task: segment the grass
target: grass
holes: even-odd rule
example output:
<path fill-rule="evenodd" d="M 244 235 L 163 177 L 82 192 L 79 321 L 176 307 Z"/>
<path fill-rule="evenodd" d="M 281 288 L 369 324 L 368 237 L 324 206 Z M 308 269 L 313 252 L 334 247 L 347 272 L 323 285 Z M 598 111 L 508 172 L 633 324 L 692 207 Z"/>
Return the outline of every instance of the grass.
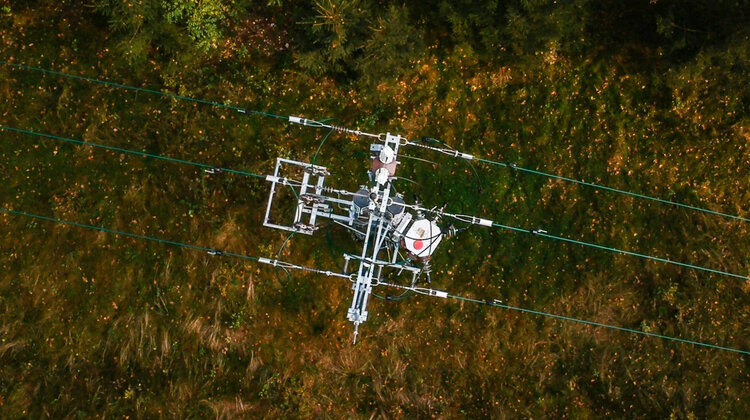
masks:
<path fill-rule="evenodd" d="M 357 347 L 351 345 L 351 326 L 344 318 L 352 294 L 348 285 L 320 276 L 296 274 L 282 285 L 267 267 L 131 239 L 6 215 L 0 217 L 0 309 L 0 411 L 3 417 L 399 417 L 740 417 L 748 411 L 746 357 L 463 303 L 414 297 L 398 302 L 373 301 Z M 288 59 L 261 48 L 233 56 L 234 43 L 215 53 L 174 55 L 134 51 L 137 67 L 115 52 L 124 41 L 95 15 L 42 1 L 2 16 L 3 55 L 18 62 L 293 115 L 341 118 L 341 125 L 436 138 L 479 156 L 748 217 L 748 193 L 747 40 L 740 35 L 706 47 L 685 61 L 660 59 L 656 50 L 636 53 L 592 48 L 579 55 L 553 46 L 516 60 L 512 54 L 481 53 L 460 43 L 428 48 L 393 79 L 371 82 L 303 74 Z M 721 277 L 501 231 L 474 229 L 445 243 L 434 259 L 433 286 L 459 294 L 501 299 L 510 304 L 739 348 L 748 349 L 748 281 Z M 0 199 L 5 207 L 251 255 L 272 256 L 287 235 L 261 227 L 267 184 L 232 174 L 209 176 L 192 168 L 3 132 L 0 136 Z M 543 228 L 560 235 L 747 275 L 748 225 L 479 164 L 482 194 L 468 165 L 414 150 L 409 152 L 437 163 L 405 162 L 399 173 L 421 185 L 403 187 L 407 193 L 418 192 L 426 203 L 450 202 L 449 210 L 481 215 L 515 226 Z M 220 110 L 0 67 L 0 120 L 6 125 L 260 173 L 270 173 L 276 156 L 308 160 L 325 134 Z M 356 153 L 369 148 L 364 140 L 334 135 L 325 145 L 317 162 L 335 170 L 330 185 L 353 190 L 365 180 L 365 164 Z M 324 237 L 295 236 L 285 249 L 284 258 L 303 265 L 338 267 Z M 340 247 L 356 245 L 335 229 L 330 235 Z M 70 27 L 51 24 L 68 18 Z"/>

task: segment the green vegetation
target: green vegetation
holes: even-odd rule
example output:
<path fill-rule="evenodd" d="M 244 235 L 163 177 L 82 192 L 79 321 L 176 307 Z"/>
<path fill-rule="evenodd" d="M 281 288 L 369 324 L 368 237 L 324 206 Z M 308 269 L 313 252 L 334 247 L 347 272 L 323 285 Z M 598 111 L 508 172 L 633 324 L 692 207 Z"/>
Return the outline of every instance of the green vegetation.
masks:
<path fill-rule="evenodd" d="M 246 0 L 0 0 L 0 59 L 286 115 L 339 119 L 341 125 L 417 138 L 428 135 L 476 155 L 750 218 L 750 1 L 680 1 L 427 0 L 423 2 Z M 273 270 L 243 261 L 4 214 L 0 220 L 0 418 L 177 418 L 566 417 L 743 418 L 750 412 L 750 357 L 480 306 L 413 297 L 399 302 L 374 301 L 356 347 L 345 314 L 350 298 L 349 285 L 315 275 L 276 276 Z M 750 345 L 750 282 L 497 230 L 474 229 L 442 246 L 434 262 L 433 285 L 462 295 L 501 299 L 509 304 L 748 350 Z M 259 226 L 268 187 L 263 181 L 232 174 L 208 175 L 193 168 L 2 131 L 0 135 L 0 200 L 3 207 L 250 255 L 274 257 L 286 234 Z M 0 66 L 0 124 L 258 173 L 268 173 L 277 155 L 309 161 L 326 133 L 206 106 Z M 750 274 L 750 233 L 746 224 L 479 164 L 482 193 L 468 164 L 419 152 L 436 165 L 409 160 L 400 169 L 427 203 L 450 202 L 450 210 L 484 215 L 507 225 L 544 229 L 563 236 L 743 274 Z M 364 179 L 366 141 L 335 134 L 322 147 L 316 162 L 336 169 L 329 184 L 353 190 Z M 341 267 L 325 236 L 295 235 L 281 256 L 298 264 Z M 340 246 L 356 246 L 334 228 L 330 238 Z"/>

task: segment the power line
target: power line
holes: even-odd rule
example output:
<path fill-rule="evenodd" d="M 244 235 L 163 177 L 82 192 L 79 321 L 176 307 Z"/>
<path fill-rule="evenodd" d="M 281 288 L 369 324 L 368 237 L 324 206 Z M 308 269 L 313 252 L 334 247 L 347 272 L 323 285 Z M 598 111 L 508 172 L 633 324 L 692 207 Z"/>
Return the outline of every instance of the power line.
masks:
<path fill-rule="evenodd" d="M 541 229 L 533 229 L 523 228 L 501 224 L 488 219 L 479 218 L 472 216 L 460 214 L 454 214 L 439 210 L 429 209 L 414 205 L 402 204 L 405 207 L 413 208 L 428 213 L 433 213 L 445 217 L 449 217 L 462 222 L 472 224 L 489 227 L 497 227 L 517 232 L 525 233 L 565 242 L 571 243 L 622 254 L 675 265 L 747 280 L 750 276 L 742 275 L 671 260 L 663 258 L 596 244 L 554 235 L 548 233 Z"/>
<path fill-rule="evenodd" d="M 379 285 L 395 288 L 427 296 L 442 298 L 448 298 L 491 306 L 498 307 L 530 314 L 584 324 L 592 326 L 601 327 L 636 334 L 672 341 L 695 345 L 714 349 L 750 355 L 750 351 L 716 345 L 708 343 L 659 334 L 623 327 L 587 320 L 560 315 L 505 304 L 500 301 L 495 299 L 489 300 L 483 300 L 452 294 L 448 292 L 434 289 L 410 286 L 405 286 L 392 283 L 380 282 Z"/>
<path fill-rule="evenodd" d="M 92 78 L 65 73 L 26 65 L 13 63 L 0 60 L 0 64 L 22 69 L 78 80 L 100 84 L 107 86 L 120 88 L 153 94 L 171 98 L 199 103 L 222 108 L 234 110 L 243 113 L 257 115 L 286 120 L 288 117 L 260 111 L 256 111 L 206 100 L 198 99 L 186 96 L 151 89 L 143 88 Z"/>
<path fill-rule="evenodd" d="M 549 178 L 561 180 L 598 189 L 604 190 L 617 193 L 679 207 L 715 215 L 746 222 L 750 222 L 750 219 L 738 216 L 720 212 L 700 207 L 693 206 L 668 200 L 658 198 L 642 194 L 627 191 L 570 178 L 540 171 L 521 167 L 513 163 L 506 163 L 479 158 L 474 157 L 473 160 L 504 167 L 519 171 Z"/>
<path fill-rule="evenodd" d="M 211 165 L 179 159 L 153 154 L 100 144 L 42 133 L 0 125 L 0 129 L 30 135 L 52 139 L 74 144 L 90 147 L 97 148 L 134 155 L 142 157 L 146 157 L 203 168 L 210 173 L 227 172 L 256 178 L 265 179 L 265 176 L 253 173 L 232 169 L 216 167 Z"/>
<path fill-rule="evenodd" d="M 283 261 L 241 254 L 174 241 L 155 237 L 126 232 L 93 225 L 86 224 L 45 216 L 14 210 L 0 208 L 0 213 L 4 213 L 32 218 L 57 223 L 79 227 L 139 239 L 170 245 L 193 250 L 202 251 L 213 256 L 225 256 L 258 262 L 278 267 L 296 269 L 298 270 L 351 280 L 351 276 L 349 275 L 319 269 L 312 267 L 303 266 Z"/>
<path fill-rule="evenodd" d="M 592 321 L 530 309 L 503 304 L 500 301 L 494 300 L 487 301 L 449 294 L 446 296 L 454 299 L 507 309 L 540 316 L 552 318 L 594 326 L 657 338 L 672 341 L 725 351 L 733 352 L 746 355 L 750 355 L 750 351 L 727 347 L 671 336 L 654 333 Z"/>
<path fill-rule="evenodd" d="M 492 226 L 501 228 L 513 231 L 531 234 L 551 239 L 580 245 L 608 251 L 641 258 L 675 265 L 732 277 L 748 280 L 749 276 L 732 273 L 690 264 L 667 259 L 663 258 L 605 246 L 550 234 L 545 231 L 539 229 L 533 230 L 525 229 L 501 224 L 493 222 Z"/>
<path fill-rule="evenodd" d="M 0 64 L 22 69 L 110 86 L 159 95 L 176 99 L 184 100 L 233 110 L 243 113 L 263 116 L 280 119 L 308 126 L 319 128 L 330 128 L 334 130 L 357 135 L 376 136 L 354 130 L 349 130 L 341 127 L 326 125 L 316 121 L 293 117 L 279 115 L 260 111 L 248 110 L 243 108 L 166 92 L 138 87 L 81 76 L 25 65 L 0 60 Z M 516 170 L 549 178 L 561 180 L 603 190 L 697 211 L 746 222 L 750 222 L 750 219 L 704 208 L 662 199 L 655 197 L 610 187 L 518 166 L 514 163 L 507 163 L 480 158 L 451 149 L 435 148 L 417 143 L 407 141 L 406 144 L 433 150 L 453 156 L 499 166 L 506 167 Z"/>
<path fill-rule="evenodd" d="M 303 266 L 283 261 L 241 254 L 210 248 L 149 236 L 126 232 L 93 225 L 86 224 L 45 216 L 2 208 L 0 208 L 0 213 L 4 213 L 32 218 L 57 223 L 79 227 L 139 239 L 176 246 L 182 248 L 201 251 L 213 256 L 225 256 L 244 259 L 270 265 L 277 267 L 296 269 L 301 271 L 322 274 L 331 277 L 343 278 L 351 281 L 351 276 L 349 275 L 311 267 Z"/>
<path fill-rule="evenodd" d="M 13 63 L 0 60 L 0 64 L 31 71 L 34 71 L 57 76 L 115 87 L 159 95 L 167 97 L 199 103 L 237 111 L 238 113 L 257 115 L 280 119 L 292 123 L 315 128 L 320 128 L 329 129 L 343 133 L 374 138 L 380 138 L 380 134 L 369 133 L 336 125 L 325 124 L 326 120 L 320 121 L 294 116 L 286 116 L 248 109 L 190 97 L 156 90 L 137 87 L 108 81 L 104 80 L 91 78 L 45 69 L 26 65 Z"/>
<path fill-rule="evenodd" d="M 57 223 L 69 225 L 108 233 L 166 244 L 188 249 L 202 251 L 214 256 L 226 256 L 264 263 L 275 266 L 279 266 L 336 277 L 351 279 L 348 275 L 292 264 L 277 260 L 273 260 L 209 248 L 190 244 L 122 231 L 50 217 L 14 210 L 0 208 L 0 212 L 8 214 L 22 216 Z M 732 348 L 691 340 L 617 326 L 529 309 L 507 305 L 495 300 L 481 300 L 428 289 L 408 287 L 385 283 L 380 284 L 387 286 L 395 286 L 401 289 L 431 296 L 445 297 L 513 310 L 536 315 L 605 328 L 652 337 L 726 351 L 749 355 L 749 351 Z"/>
<path fill-rule="evenodd" d="M 213 249 L 190 244 L 143 235 L 127 232 L 119 231 L 99 226 L 97 226 L 59 219 L 25 212 L 12 210 L 4 208 L 0 208 L 0 212 L 15 215 L 23 216 L 41 220 L 64 224 L 108 233 L 118 235 L 151 241 L 159 243 L 171 245 L 194 250 L 202 251 L 211 255 L 228 256 L 249 260 L 256 261 L 260 260 L 256 257 Z"/>
<path fill-rule="evenodd" d="M 281 119 L 294 123 L 316 128 L 332 129 L 324 138 L 315 154 L 317 156 L 325 140 L 334 131 L 381 139 L 382 135 L 366 133 L 299 117 L 277 115 L 169 93 L 80 76 L 29 66 L 0 61 L 0 64 L 104 85 L 132 90 L 234 110 L 241 113 L 258 115 Z M 513 163 L 505 163 L 479 158 L 451 149 L 442 149 L 410 142 L 405 138 L 403 145 L 412 145 L 436 151 L 455 157 L 483 162 L 545 177 L 562 180 L 600 189 L 721 216 L 749 222 L 746 218 L 630 192 L 548 173 L 520 167 Z M 249 259 L 284 268 L 291 268 L 329 275 L 346 276 L 313 268 L 304 267 L 279 261 L 240 255 L 152 237 L 116 231 L 110 229 L 4 209 L 0 209 L 0 212 L 26 216 L 56 222 L 179 246 L 203 251 L 213 255 L 225 255 Z M 750 352 L 620 327 L 527 309 L 502 304 L 498 301 L 483 301 L 451 295 L 443 291 L 432 296 L 448 297 L 496 306 L 523 312 L 624 331 L 671 340 L 746 354 Z M 529 230 L 487 222 L 492 226 L 539 235 L 548 238 L 638 257 L 705 271 L 745 279 L 749 277 L 647 255 L 594 244 L 548 234 L 540 230 Z M 94 147 L 197 166 L 205 169 L 231 172 L 261 178 L 265 177 L 247 172 L 217 168 L 209 165 L 124 149 L 7 127 L 0 126 L 2 129 Z"/>
<path fill-rule="evenodd" d="M 426 138 L 425 140 L 434 141 L 447 146 L 444 148 L 435 147 L 412 141 L 406 140 L 404 145 L 418 147 L 469 161 L 474 160 L 485 163 L 495 165 L 550 178 L 561 180 L 595 188 L 645 199 L 689 209 L 733 219 L 750 222 L 750 219 L 738 216 L 715 211 L 709 209 L 693 206 L 649 196 L 578 180 L 571 178 L 526 168 L 521 167 L 514 163 L 505 163 L 477 157 L 469 154 L 458 151 L 452 148 L 439 140 Z"/>

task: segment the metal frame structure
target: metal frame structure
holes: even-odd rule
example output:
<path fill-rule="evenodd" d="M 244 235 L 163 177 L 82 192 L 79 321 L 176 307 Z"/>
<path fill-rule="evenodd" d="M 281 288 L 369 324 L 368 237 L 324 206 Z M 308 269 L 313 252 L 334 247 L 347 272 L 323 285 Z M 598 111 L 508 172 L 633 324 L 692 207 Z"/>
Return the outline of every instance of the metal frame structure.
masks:
<path fill-rule="evenodd" d="M 356 344 L 359 327 L 369 316 L 368 305 L 373 289 L 378 286 L 389 286 L 417 293 L 444 298 L 448 296 L 447 292 L 416 286 L 423 274 L 430 283 L 430 259 L 444 236 L 454 235 L 459 230 L 439 227 L 437 223 L 444 217 L 482 226 L 492 226 L 492 221 L 471 216 L 445 212 L 443 208 L 424 208 L 419 203 L 407 204 L 393 187 L 398 166 L 399 149 L 404 146 L 416 146 L 467 159 L 474 159 L 471 155 L 414 143 L 400 136 L 388 133 L 377 135 L 326 125 L 335 130 L 376 139 L 370 148 L 372 165 L 368 173 L 370 185 L 355 192 L 327 187 L 325 182 L 330 173 L 326 167 L 278 157 L 273 174 L 265 177 L 271 184 L 263 225 L 269 227 L 312 236 L 319 227 L 316 223 L 323 217 L 347 229 L 362 243 L 361 252 L 344 254 L 345 263 L 343 273 L 339 274 L 327 270 L 307 269 L 328 275 L 348 278 L 352 283 L 353 296 L 347 312 L 347 319 L 354 324 L 353 340 Z M 275 202 L 279 197 L 279 189 L 290 187 L 296 196 L 296 206 L 288 224 L 271 220 Z M 395 270 L 397 277 L 407 272 L 411 278 L 408 285 L 383 281 L 384 270 Z M 259 262 L 287 268 L 300 268 L 294 264 L 263 258 Z M 289 117 L 290 122 L 318 127 L 320 123 L 297 117 Z M 301 179 L 293 179 L 286 174 L 288 168 L 302 169 Z M 387 250 L 387 259 L 382 255 Z M 400 260 L 402 253 L 407 256 Z"/>
<path fill-rule="evenodd" d="M 203 100 L 23 65 L 4 62 L 9 66 L 179 99 L 193 101 L 233 110 L 246 115 L 258 115 L 286 120 L 290 123 L 376 139 L 370 150 L 376 154 L 370 176 L 372 187 L 353 193 L 324 186 L 327 169 L 316 165 L 278 158 L 273 174 L 265 177 L 272 185 L 263 225 L 297 233 L 314 234 L 318 217 L 327 217 L 335 224 L 346 228 L 364 243 L 360 256 L 344 253 L 345 267 L 342 273 L 266 258 L 262 258 L 127 232 L 4 208 L 0 208 L 0 213 L 21 216 L 166 244 L 205 252 L 210 255 L 235 257 L 283 268 L 299 270 L 350 280 L 355 292 L 347 316 L 355 325 L 355 343 L 359 324 L 367 319 L 367 302 L 375 286 L 390 287 L 422 295 L 455 299 L 595 326 L 748 355 L 749 351 L 644 331 L 507 305 L 496 299 L 479 299 L 450 294 L 445 291 L 416 286 L 417 280 L 424 273 L 429 284 L 429 259 L 443 236 L 451 236 L 464 229 L 441 228 L 435 223 L 442 218 L 451 218 L 472 225 L 496 227 L 661 262 L 746 280 L 748 276 L 557 236 L 540 229 L 527 229 L 495 223 L 490 220 L 462 214 L 452 214 L 436 208 L 426 209 L 416 204 L 406 204 L 398 194 L 391 196 L 390 189 L 398 163 L 398 147 L 413 146 L 461 159 L 472 160 L 631 196 L 747 222 L 747 218 L 613 188 L 521 167 L 515 164 L 479 158 L 456 150 L 436 139 L 423 138 L 421 143 L 388 134 L 373 134 L 300 117 L 284 116 Z M 77 144 L 199 167 L 207 174 L 231 173 L 262 178 L 259 174 L 163 156 L 0 125 L 0 130 L 26 134 Z M 271 222 L 271 212 L 279 186 L 289 186 L 296 194 L 296 204 L 292 224 L 288 226 Z M 383 281 L 383 270 L 387 268 L 397 269 L 399 275 L 405 271 L 412 273 L 411 285 Z M 283 165 L 300 167 L 304 172 L 300 181 L 294 181 L 281 175 Z M 349 206 L 347 215 L 333 214 L 332 205 Z M 348 273 L 348 266 L 353 259 L 359 264 L 356 272 Z M 408 258 L 397 262 L 401 247 L 409 254 Z M 391 254 L 387 260 L 378 259 L 383 248 Z M 439 144 L 445 147 L 428 146 L 425 141 Z M 342 200 L 341 195 L 349 195 L 353 200 Z M 328 197 L 326 193 L 336 194 L 338 198 Z M 412 210 L 416 216 L 406 212 L 406 208 Z M 301 189 L 298 195 L 294 187 Z"/>

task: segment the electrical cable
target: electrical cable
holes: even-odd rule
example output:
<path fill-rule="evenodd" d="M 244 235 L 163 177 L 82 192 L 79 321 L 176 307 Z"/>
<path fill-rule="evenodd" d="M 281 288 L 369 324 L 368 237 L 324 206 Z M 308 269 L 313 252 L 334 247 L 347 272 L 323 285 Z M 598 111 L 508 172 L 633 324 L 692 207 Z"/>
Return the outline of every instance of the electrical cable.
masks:
<path fill-rule="evenodd" d="M 702 342 L 654 333 L 592 321 L 561 315 L 519 307 L 504 304 L 496 300 L 482 300 L 466 297 L 456 295 L 448 294 L 447 297 L 459 300 L 488 305 L 535 315 L 573 322 L 631 333 L 672 341 L 725 351 L 733 352 L 746 355 L 750 355 L 750 351 L 733 348 Z"/>
<path fill-rule="evenodd" d="M 461 159 L 467 162 L 473 173 L 477 184 L 477 193 L 481 196 L 483 188 L 481 183 L 481 179 L 476 169 L 469 159 Z M 429 137 L 423 137 L 420 141 L 427 142 L 431 142 L 436 143 L 442 145 L 451 150 L 456 150 L 448 144 L 438 139 L 433 138 Z"/>
<path fill-rule="evenodd" d="M 737 274 L 676 261 L 663 258 L 605 246 L 549 234 L 541 230 L 532 230 L 509 226 L 493 222 L 492 226 L 498 227 L 516 232 L 531 234 L 547 238 L 594 248 L 641 258 L 675 265 L 722 275 L 748 280 L 750 276 Z"/>
<path fill-rule="evenodd" d="M 316 156 L 326 139 L 334 130 L 359 135 L 379 137 L 375 135 L 323 124 L 318 122 L 297 117 L 288 117 L 259 111 L 255 111 L 233 106 L 150 89 L 142 88 L 24 65 L 1 61 L 0 64 L 23 69 L 120 88 L 155 94 L 176 99 L 190 101 L 233 110 L 247 114 L 252 114 L 281 119 L 312 127 L 331 129 L 319 146 Z M 514 163 L 505 163 L 475 157 L 450 150 L 431 148 L 443 153 L 489 164 L 506 167 L 528 173 L 622 194 L 743 221 L 750 223 L 750 219 L 716 211 L 600 185 L 518 166 Z M 576 322 L 697 345 L 746 354 L 750 352 L 636 330 L 604 324 L 506 305 L 494 301 L 490 303 L 484 301 L 452 295 L 447 295 L 453 298 Z M 141 235 L 118 231 L 110 229 L 0 208 L 0 212 L 29 217 L 92 229 L 120 235 L 149 240 L 206 252 L 212 255 L 224 255 L 258 261 L 258 258 L 244 255 L 225 252 L 203 247 Z M 581 245 L 700 270 L 745 279 L 749 277 L 740 275 L 618 249 L 548 234 L 544 231 L 524 229 L 493 223 L 493 226 L 520 232 L 531 233 L 547 238 Z M 202 167 L 209 170 L 218 170 L 261 178 L 265 177 L 247 172 L 219 168 L 208 165 L 140 152 L 60 137 L 42 134 L 15 128 L 0 126 L 1 129 L 65 141 L 92 147 L 100 147 L 105 149 Z M 412 145 L 419 145 L 407 142 Z"/>
<path fill-rule="evenodd" d="M 438 148 L 411 141 L 404 139 L 404 146 L 412 146 L 434 151 L 451 156 L 461 158 L 468 161 L 472 160 L 489 164 L 505 167 L 523 172 L 560 180 L 599 189 L 667 204 L 702 212 L 742 221 L 750 222 L 750 219 L 716 211 L 705 208 L 693 206 L 659 198 L 600 185 L 571 178 L 526 168 L 521 167 L 514 163 L 505 163 L 476 157 L 470 154 L 460 152 L 446 145 L 446 148 Z M 434 139 L 423 139 L 423 140 L 438 141 Z"/>
<path fill-rule="evenodd" d="M 227 256 L 254 261 L 260 261 L 257 257 L 234 253 L 190 244 L 143 235 L 115 230 L 99 226 L 92 225 L 70 221 L 19 211 L 4 208 L 0 208 L 0 213 L 22 216 L 58 223 L 100 231 L 112 234 L 146 240 L 180 247 L 205 252 L 211 255 Z"/>
<path fill-rule="evenodd" d="M 539 229 L 529 229 L 495 223 L 489 220 L 481 219 L 470 216 L 453 214 L 441 212 L 436 212 L 416 206 L 404 205 L 407 207 L 414 208 L 418 208 L 423 211 L 433 212 L 445 217 L 449 217 L 457 220 L 466 222 L 466 219 L 482 220 L 478 223 L 471 223 L 487 226 L 497 227 L 517 232 L 532 234 L 546 238 L 580 245 L 641 258 L 675 265 L 689 268 L 746 280 L 750 279 L 750 275 L 742 275 L 725 271 L 690 264 L 650 255 L 615 248 L 582 241 L 550 234 L 543 230 Z"/>
<path fill-rule="evenodd" d="M 330 136 L 335 130 L 332 128 L 323 138 L 318 147 L 312 158 L 311 163 L 311 165 L 315 165 L 316 163 L 317 158 L 320 152 L 320 151 L 327 140 Z"/>
<path fill-rule="evenodd" d="M 345 127 L 326 124 L 324 122 L 295 116 L 284 116 L 261 111 L 257 111 L 210 101 L 160 91 L 156 90 L 143 88 L 81 76 L 15 63 L 0 60 L 0 65 L 5 65 L 26 70 L 39 72 L 47 74 L 115 87 L 159 95 L 166 97 L 194 102 L 227 109 L 234 110 L 240 113 L 251 115 L 257 115 L 285 120 L 290 123 L 299 124 L 305 126 L 319 128 L 326 128 L 343 133 L 374 138 L 380 138 L 380 134 L 367 133 L 354 129 L 350 129 Z"/>
<path fill-rule="evenodd" d="M 280 260 L 282 252 L 288 242 L 294 236 L 296 232 L 290 232 L 290 233 L 283 242 L 279 249 L 277 253 L 276 260 Z M 276 266 L 275 271 L 276 277 L 280 284 L 282 283 L 277 269 L 281 268 L 284 270 L 287 276 L 287 286 L 291 280 L 291 275 L 288 270 L 284 267 Z"/>
<path fill-rule="evenodd" d="M 452 294 L 448 292 L 439 290 L 419 287 L 412 287 L 391 283 L 380 282 L 379 285 L 410 291 L 419 294 L 427 296 L 443 298 L 448 298 L 502 308 L 540 316 L 605 328 L 672 341 L 704 347 L 713 349 L 737 353 L 745 355 L 750 355 L 749 351 L 702 342 L 638 330 L 624 327 L 571 317 L 504 304 L 500 301 L 495 299 L 489 300 L 483 300 Z"/>
<path fill-rule="evenodd" d="M 750 355 L 750 351 L 727 347 L 675 337 L 658 334 L 586 320 L 529 309 L 507 305 L 495 300 L 482 300 L 450 294 L 446 292 L 440 292 L 444 296 L 459 300 L 503 308 L 541 316 L 548 317 L 631 333 L 720 350 Z M 211 255 L 235 257 L 253 261 L 259 261 L 269 264 L 277 265 L 280 261 L 263 261 L 256 257 L 213 249 L 149 236 L 120 231 L 112 229 L 49 217 L 4 208 L 0 208 L 0 212 L 13 215 L 17 215 L 99 231 L 176 246 L 188 249 L 203 251 Z M 299 266 L 289 265 L 289 267 L 317 273 L 330 275 L 331 273 Z M 432 289 L 420 289 L 422 294 L 437 296 Z M 398 285 L 398 288 L 415 291 L 416 289 Z M 397 286 L 392 284 L 380 283 L 387 286 Z"/>
<path fill-rule="evenodd" d="M 401 294 L 396 296 L 388 295 L 383 296 L 373 292 L 370 293 L 376 298 L 387 301 L 399 301 L 404 300 L 410 297 L 415 296 L 415 294 L 411 293 L 408 292 L 410 291 L 406 291 Z"/>
<path fill-rule="evenodd" d="M 199 99 L 151 89 L 143 88 L 92 78 L 65 73 L 26 65 L 13 63 L 0 60 L 0 64 L 17 68 L 83 81 L 100 84 L 107 86 L 154 94 L 175 99 L 184 100 L 237 111 L 243 113 L 287 120 L 288 117 L 260 111 L 248 110 L 244 108 L 228 105 L 216 102 Z"/>
<path fill-rule="evenodd" d="M 321 274 L 332 277 L 345 278 L 351 280 L 349 275 L 294 264 L 278 260 L 274 260 L 215 249 L 154 237 L 116 230 L 103 227 L 76 222 L 14 210 L 4 208 L 0 208 L 0 213 L 21 216 L 73 226 L 139 239 L 175 246 L 188 249 L 202 251 L 213 256 L 226 256 L 248 260 L 283 268 L 286 272 L 286 268 L 295 269 L 307 272 Z"/>
<path fill-rule="evenodd" d="M 225 172 L 263 179 L 265 179 L 265 176 L 249 172 L 225 168 L 216 167 L 211 165 L 179 159 L 148 153 L 84 141 L 21 129 L 0 125 L 0 129 L 40 137 L 57 140 L 74 144 L 95 148 L 99 148 L 112 151 L 145 157 L 163 160 L 171 162 L 199 167 L 210 173 L 216 173 Z"/>
<path fill-rule="evenodd" d="M 110 86 L 160 95 L 167 97 L 200 103 L 233 110 L 243 113 L 263 116 L 291 121 L 290 117 L 259 111 L 255 111 L 211 101 L 203 100 L 156 90 L 143 88 L 81 76 L 20 64 L 0 60 L 0 64 L 22 69 Z M 471 156 L 470 159 L 489 164 L 501 166 L 537 175 L 622 194 L 675 206 L 742 221 L 750 222 L 749 218 L 729 214 L 708 209 L 667 200 L 583 181 L 518 166 L 514 163 L 505 163 Z M 302 124 L 308 126 L 333 129 L 339 131 L 368 136 L 377 137 L 377 135 L 372 135 L 354 130 L 349 130 L 342 127 L 325 125 L 315 121 L 302 119 Z M 409 141 L 409 145 L 424 147 Z M 433 141 L 445 144 L 435 139 L 427 139 Z M 462 156 L 461 152 L 454 152 L 458 156 Z M 451 147 L 446 145 L 450 150 L 454 151 Z"/>
<path fill-rule="evenodd" d="M 583 181 L 571 178 L 526 168 L 521 167 L 513 163 L 505 163 L 474 157 L 473 160 L 490 164 L 506 167 L 523 172 L 582 185 L 594 188 L 648 200 L 706 213 L 746 222 L 750 222 L 750 218 L 747 218 L 716 211 L 705 208 L 693 206 L 681 203 L 632 192 Z"/>
<path fill-rule="evenodd" d="M 440 164 L 426 159 L 400 154 L 402 155 L 398 155 L 398 158 L 404 158 L 422 162 L 425 163 L 440 166 Z"/>

